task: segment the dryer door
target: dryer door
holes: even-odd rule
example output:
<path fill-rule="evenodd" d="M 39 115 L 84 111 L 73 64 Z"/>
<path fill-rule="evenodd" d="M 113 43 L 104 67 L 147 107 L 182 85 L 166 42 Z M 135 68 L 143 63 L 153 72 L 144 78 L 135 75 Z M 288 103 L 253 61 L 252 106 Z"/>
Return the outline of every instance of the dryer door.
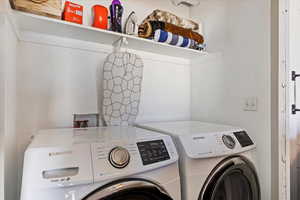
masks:
<path fill-rule="evenodd" d="M 114 182 L 111 183 L 102 187 L 90 194 L 82 200 L 172 200 L 172 199 L 164 189 L 158 185 L 152 182 L 146 180 L 136 179 L 127 179 L 125 180 L 121 180 Z"/>
<path fill-rule="evenodd" d="M 233 157 L 225 160 L 218 165 L 208 178 L 204 186 L 201 191 L 200 195 L 199 200 L 260 200 L 260 188 L 257 175 L 251 163 L 245 159 L 240 157 Z"/>

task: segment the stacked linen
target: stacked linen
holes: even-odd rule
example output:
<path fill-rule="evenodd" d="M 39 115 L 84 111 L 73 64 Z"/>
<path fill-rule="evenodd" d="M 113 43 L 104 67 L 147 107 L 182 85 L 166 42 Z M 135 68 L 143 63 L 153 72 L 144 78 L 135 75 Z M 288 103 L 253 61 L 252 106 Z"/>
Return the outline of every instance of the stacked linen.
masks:
<path fill-rule="evenodd" d="M 139 37 L 153 39 L 158 42 L 162 42 L 177 46 L 195 49 L 199 50 L 203 50 L 204 46 L 204 39 L 202 35 L 198 33 L 199 31 L 199 24 L 190 20 L 180 18 L 168 12 L 159 10 L 155 10 L 154 12 L 145 19 L 139 27 Z"/>
<path fill-rule="evenodd" d="M 153 38 L 154 36 L 155 31 L 159 29 L 178 35 L 194 40 L 199 43 L 203 43 L 205 41 L 204 40 L 203 36 L 196 32 L 190 29 L 183 28 L 166 22 L 156 21 L 147 21 L 145 22 L 139 26 L 139 36 L 145 38 Z"/>
<path fill-rule="evenodd" d="M 183 28 L 197 32 L 198 32 L 200 28 L 199 24 L 191 20 L 187 19 L 181 18 L 169 12 L 160 10 L 155 10 L 141 23 L 143 24 L 148 21 L 159 21 L 169 23 Z"/>
<path fill-rule="evenodd" d="M 163 30 L 159 29 L 155 31 L 154 38 L 155 41 L 165 43 L 172 45 L 181 47 L 194 49 L 199 50 L 203 50 L 205 46 L 202 44 L 200 44 L 191 39 L 178 35 L 168 32 L 167 32 Z"/>

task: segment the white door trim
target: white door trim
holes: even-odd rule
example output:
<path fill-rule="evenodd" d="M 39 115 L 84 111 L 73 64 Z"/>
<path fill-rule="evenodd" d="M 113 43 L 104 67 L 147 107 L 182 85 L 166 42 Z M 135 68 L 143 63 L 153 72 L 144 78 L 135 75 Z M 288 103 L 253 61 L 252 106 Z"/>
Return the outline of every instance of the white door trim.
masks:
<path fill-rule="evenodd" d="M 289 177 L 289 161 L 287 133 L 289 132 L 289 99 L 288 82 L 289 72 L 287 62 L 288 64 L 288 4 L 289 0 L 276 0 L 271 2 L 272 11 L 271 16 L 272 21 L 271 26 L 271 36 L 272 40 L 271 45 L 271 86 L 272 84 L 271 93 L 271 123 L 272 137 L 271 135 L 272 149 L 271 153 L 272 159 L 272 168 L 271 181 L 272 185 L 271 190 L 271 200 L 290 200 Z"/>

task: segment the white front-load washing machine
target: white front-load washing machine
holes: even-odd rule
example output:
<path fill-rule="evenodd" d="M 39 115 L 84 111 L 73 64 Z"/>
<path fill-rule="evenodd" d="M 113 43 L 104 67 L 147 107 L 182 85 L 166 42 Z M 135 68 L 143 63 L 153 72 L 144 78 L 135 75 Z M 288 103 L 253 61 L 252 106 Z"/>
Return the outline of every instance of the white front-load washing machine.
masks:
<path fill-rule="evenodd" d="M 180 160 L 179 164 L 182 186 L 182 200 L 260 200 L 260 187 L 257 172 L 257 167 L 255 159 L 255 145 L 253 141 L 249 136 L 245 130 L 229 126 L 207 123 L 196 121 L 179 121 L 175 122 L 152 123 L 140 124 L 137 126 L 152 130 L 159 131 L 173 137 L 179 153 Z"/>
<path fill-rule="evenodd" d="M 178 167 L 178 154 L 170 136 L 165 135 L 155 132 L 132 127 L 104 127 L 102 128 L 80 129 L 57 129 L 40 131 L 35 137 L 25 152 L 21 200 L 134 200 L 180 200 L 180 179 Z"/>

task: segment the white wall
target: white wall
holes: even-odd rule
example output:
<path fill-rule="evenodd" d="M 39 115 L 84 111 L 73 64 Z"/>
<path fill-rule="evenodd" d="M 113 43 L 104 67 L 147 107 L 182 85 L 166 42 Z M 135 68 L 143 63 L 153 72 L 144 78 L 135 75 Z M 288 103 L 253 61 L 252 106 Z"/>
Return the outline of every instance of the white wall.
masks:
<path fill-rule="evenodd" d="M 4 200 L 4 106 L 5 108 L 4 101 L 4 92 L 5 94 L 4 85 L 4 71 L 5 73 L 4 66 L 4 61 L 3 63 L 4 57 L 4 48 L 0 48 L 0 200 Z M 5 26 L 5 16 L 0 14 L 0 39 L 2 43 L 3 34 L 5 32 L 3 31 Z"/>
<path fill-rule="evenodd" d="M 8 13 L 6 12 L 10 10 L 10 5 L 9 1 L 4 1 L 2 0 L 0 3 L 0 13 L 5 14 L 3 13 Z"/>
<path fill-rule="evenodd" d="M 0 93 L 0 140 L 1 144 L 0 153 L 1 166 L 0 170 L 1 186 L 1 192 L 5 191 L 4 200 L 17 200 L 17 195 L 15 189 L 16 184 L 17 186 L 17 156 L 16 152 L 17 146 L 15 130 L 15 122 L 16 100 L 16 54 L 17 40 L 15 35 L 8 20 L 0 14 L 0 39 L 1 47 L 0 52 L 1 70 L 0 82 L 1 80 Z M 4 165 L 4 169 L 2 168 Z"/>
<path fill-rule="evenodd" d="M 257 143 L 258 165 L 259 174 L 262 190 L 262 200 L 271 200 L 271 149 L 270 108 L 271 102 L 270 95 L 271 91 L 270 80 L 271 73 L 270 58 L 270 4 L 270 0 L 208 0 L 202 2 L 199 8 L 192 9 L 192 16 L 196 16 L 203 21 L 209 50 L 218 53 L 213 55 L 200 63 L 194 64 L 191 69 L 192 75 L 192 118 L 197 120 L 210 121 L 229 124 L 246 128 Z M 245 112 L 243 109 L 244 99 L 247 97 L 258 97 L 258 112 Z"/>

